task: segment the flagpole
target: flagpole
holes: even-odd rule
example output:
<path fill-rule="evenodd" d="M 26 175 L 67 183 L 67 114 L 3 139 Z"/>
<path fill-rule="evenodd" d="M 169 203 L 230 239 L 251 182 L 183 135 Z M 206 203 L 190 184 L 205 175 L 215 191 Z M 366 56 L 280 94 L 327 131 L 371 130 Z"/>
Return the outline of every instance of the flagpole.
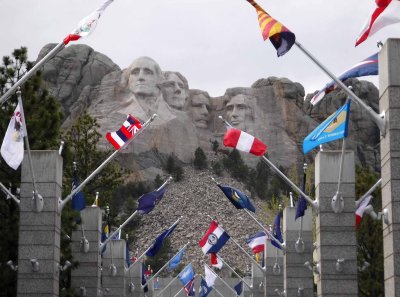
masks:
<path fill-rule="evenodd" d="M 18 205 L 20 204 L 20 200 L 13 195 L 0 181 L 0 186 L 2 190 L 5 194 L 13 199 Z"/>
<path fill-rule="evenodd" d="M 131 270 L 134 265 L 140 262 L 140 261 L 150 249 L 151 247 L 150 245 L 145 251 L 145 252 L 138 257 L 136 261 L 129 266 L 130 267 L 125 269 L 125 274 Z"/>
<path fill-rule="evenodd" d="M 0 98 L 0 105 L 7 101 L 7 100 L 17 89 L 20 86 L 24 83 L 33 75 L 34 75 L 39 68 L 50 59 L 64 48 L 65 46 L 64 42 L 61 42 L 58 44 L 47 54 L 39 61 L 26 73 Z"/>
<path fill-rule="evenodd" d="M 169 282 L 158 294 L 157 297 L 161 296 L 162 293 L 176 280 L 179 276 L 179 274 Z"/>
<path fill-rule="evenodd" d="M 150 119 L 147 120 L 142 126 L 140 130 L 129 139 L 126 143 L 117 150 L 112 153 L 98 168 L 94 171 L 78 186 L 64 199 L 63 200 L 59 199 L 58 204 L 58 210 L 60 213 L 67 202 L 72 199 L 73 196 L 77 193 L 95 176 L 121 151 L 128 145 L 139 135 L 147 128 L 158 115 L 157 114 L 153 114 Z"/>
<path fill-rule="evenodd" d="M 236 272 L 227 262 L 222 259 L 223 258 L 217 255 L 217 258 L 221 260 L 237 277 L 241 279 L 244 283 L 250 290 L 250 291 L 252 290 L 252 286 L 249 285 L 244 279 L 245 278 L 240 277 Z"/>
<path fill-rule="evenodd" d="M 216 289 L 218 288 L 213 287 L 213 288 L 220 296 L 225 297 Z"/>
<path fill-rule="evenodd" d="M 190 244 L 190 241 L 182 247 L 168 262 L 153 275 L 150 279 L 146 280 L 145 284 L 143 285 L 142 283 L 142 290 L 146 285 L 146 284 L 150 283 L 150 281 L 159 275 L 162 271 L 162 270 L 166 268 L 168 264 L 172 261 L 173 258 L 179 254 L 182 250 L 186 248 L 186 246 Z"/>
<path fill-rule="evenodd" d="M 382 180 L 382 178 L 380 178 L 364 195 L 355 202 L 356 206 L 356 210 L 359 206 L 365 199 L 366 198 L 374 192 L 377 187 L 381 184 Z"/>
<path fill-rule="evenodd" d="M 285 175 L 268 159 L 264 156 L 262 156 L 262 160 L 270 166 L 275 172 L 279 174 L 281 178 L 289 184 L 293 189 L 304 197 L 312 206 L 315 210 L 318 210 L 319 206 L 318 207 L 318 202 L 317 200 L 313 200 L 307 195 L 298 187 Z M 221 116 L 218 117 L 228 126 L 231 127 L 233 126 Z"/>
<path fill-rule="evenodd" d="M 307 50 L 297 41 L 295 41 L 296 46 L 307 56 L 322 70 L 330 77 L 334 80 L 336 84 L 340 86 L 345 93 L 354 101 L 362 106 L 369 114 L 378 127 L 383 137 L 385 137 L 386 131 L 385 112 L 384 110 L 381 114 L 377 114 L 371 107 L 366 104 L 354 93 L 340 80 L 332 73 L 321 63 Z"/>
<path fill-rule="evenodd" d="M 25 118 L 21 92 L 20 88 L 19 87 L 16 93 L 17 93 L 18 103 L 20 107 L 20 111 L 22 119 L 21 123 L 22 123 L 24 131 L 24 136 L 25 144 L 27 149 L 28 157 L 30 168 L 32 180 L 34 191 L 33 190 L 34 207 L 34 211 L 37 212 L 41 212 L 43 208 L 43 197 L 38 193 L 35 176 L 33 168 L 33 164 L 32 160 L 30 147 L 29 142 L 28 133 L 26 123 L 26 118 Z"/>
<path fill-rule="evenodd" d="M 230 285 L 229 285 L 216 273 L 205 263 L 204 264 L 207 268 L 208 266 L 208 269 L 222 281 L 232 292 L 234 292 L 235 295 L 237 295 L 237 292 L 233 289 L 232 289 Z"/>

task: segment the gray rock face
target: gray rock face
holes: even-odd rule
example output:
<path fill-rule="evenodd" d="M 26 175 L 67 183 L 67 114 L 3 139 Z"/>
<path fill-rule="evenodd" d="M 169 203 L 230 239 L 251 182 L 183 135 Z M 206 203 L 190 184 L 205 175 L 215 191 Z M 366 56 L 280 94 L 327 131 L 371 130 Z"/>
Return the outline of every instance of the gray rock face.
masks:
<path fill-rule="evenodd" d="M 64 110 L 68 116 L 62 126 L 69 127 L 85 110 L 99 121 L 101 134 L 118 130 L 128 113 L 144 122 L 156 112 L 159 116 L 152 125 L 125 150 L 120 158 L 125 166 L 134 171 L 138 179 L 154 178 L 154 173 L 160 172 L 160 158 L 173 154 L 183 162 L 190 162 L 197 147 L 202 147 L 206 152 L 211 150 L 210 142 L 216 140 L 221 144 L 226 128 L 218 117 L 222 116 L 234 126 L 255 136 L 268 145 L 269 158 L 277 165 L 287 168 L 311 159 L 314 153 L 302 156 L 302 143 L 305 136 L 344 102 L 345 96 L 343 92 L 334 91 L 315 107 L 309 104 L 310 94 L 304 102 L 305 91 L 301 85 L 286 78 L 269 77 L 257 80 L 251 87 L 239 87 L 227 89 L 223 96 L 211 97 L 206 91 L 189 89 L 188 81 L 180 72 L 164 71 L 152 58 L 144 57 L 136 58 L 129 67 L 122 70 L 105 56 L 84 45 L 75 45 L 64 49 L 44 67 L 43 72 L 45 83 L 52 93 L 62 104 Z M 378 162 L 376 145 L 379 140 L 379 131 L 362 110 L 353 104 L 351 118 L 349 148 L 354 149 L 359 162 L 377 167 Z M 357 95 L 377 110 L 378 91 L 372 84 L 354 79 L 349 81 L 353 86 Z M 255 165 L 258 159 L 243 153 L 244 158 L 249 165 Z M 332 148 L 340 147 L 340 141 L 326 146 Z M 42 50 L 41 55 L 45 54 L 53 45 L 48 45 Z M 104 137 L 101 146 L 110 146 Z"/>

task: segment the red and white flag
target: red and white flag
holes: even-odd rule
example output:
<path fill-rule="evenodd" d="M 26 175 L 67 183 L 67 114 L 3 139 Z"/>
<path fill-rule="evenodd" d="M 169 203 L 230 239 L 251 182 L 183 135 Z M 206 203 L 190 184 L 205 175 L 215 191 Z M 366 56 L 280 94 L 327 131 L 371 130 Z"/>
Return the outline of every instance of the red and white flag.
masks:
<path fill-rule="evenodd" d="M 230 237 L 225 231 L 222 227 L 218 226 L 218 222 L 214 221 L 212 221 L 209 228 L 203 237 L 199 242 L 199 244 L 204 254 L 213 253 L 217 253 L 225 244 L 229 239 Z"/>
<path fill-rule="evenodd" d="M 356 228 L 357 230 L 360 224 L 366 208 L 370 202 L 370 201 L 372 197 L 373 196 L 369 195 L 360 203 L 355 213 L 356 213 Z"/>
<path fill-rule="evenodd" d="M 375 0 L 377 7 L 370 17 L 368 19 L 364 25 L 356 41 L 355 47 L 361 43 L 381 29 L 386 26 L 396 23 L 400 22 L 400 0 Z"/>
<path fill-rule="evenodd" d="M 247 133 L 237 129 L 231 128 L 227 130 L 227 131 L 223 139 L 223 144 L 228 147 L 232 147 L 238 150 L 246 152 L 253 154 L 257 156 L 263 156 L 267 150 L 267 146 L 262 141 Z"/>
<path fill-rule="evenodd" d="M 23 159 L 24 153 L 24 143 L 23 138 L 25 135 L 24 126 L 19 104 L 18 104 L 11 119 L 2 143 L 1 150 L 1 154 L 3 158 L 8 165 L 15 170 L 19 167 Z"/>
<path fill-rule="evenodd" d="M 70 34 L 67 35 L 63 41 L 64 45 L 67 45 L 70 41 L 74 41 L 80 39 L 81 37 L 85 37 L 89 35 L 93 32 L 97 25 L 97 23 L 101 15 L 108 6 L 110 4 L 114 1 L 112 0 L 106 0 L 102 5 L 89 15 L 80 21 L 77 28 Z"/>
<path fill-rule="evenodd" d="M 211 266 L 215 267 L 219 269 L 221 269 L 223 267 L 223 263 L 218 257 L 216 253 L 210 253 L 210 258 Z"/>
<path fill-rule="evenodd" d="M 110 132 L 105 135 L 107 139 L 117 150 L 121 148 L 128 140 L 132 138 L 132 136 L 138 132 L 142 126 L 141 125 L 140 121 L 130 115 L 128 115 L 126 120 L 118 131 L 114 132 Z"/>

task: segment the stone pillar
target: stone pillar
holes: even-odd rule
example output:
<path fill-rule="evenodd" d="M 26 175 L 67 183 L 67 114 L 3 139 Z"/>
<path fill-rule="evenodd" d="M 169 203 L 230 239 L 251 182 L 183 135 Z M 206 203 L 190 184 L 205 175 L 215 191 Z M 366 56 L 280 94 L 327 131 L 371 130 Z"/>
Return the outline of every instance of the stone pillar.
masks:
<path fill-rule="evenodd" d="M 32 211 L 32 195 L 33 187 L 28 156 L 26 151 L 22 165 L 21 178 L 21 189 L 19 231 L 18 262 L 18 274 L 17 297 L 43 297 L 48 296 L 54 297 L 59 296 L 59 270 L 58 266 L 60 257 L 60 230 L 61 218 L 58 212 L 58 199 L 62 194 L 62 178 L 63 162 L 57 151 L 31 151 L 33 166 L 39 194 L 43 196 L 44 204 L 42 212 L 37 213 Z M 37 259 L 39 266 L 39 270 L 33 273 L 31 259 Z"/>
<path fill-rule="evenodd" d="M 279 249 L 272 245 L 270 241 L 267 241 L 266 248 L 266 258 L 265 256 L 266 274 L 267 275 L 266 279 L 267 297 L 272 296 L 277 297 L 279 295 L 275 292 L 276 288 L 280 293 L 283 289 L 283 276 L 284 272 L 283 259 L 283 252 Z M 280 268 L 280 272 L 273 269 L 277 262 Z"/>
<path fill-rule="evenodd" d="M 127 297 L 132 296 L 141 296 L 138 294 L 143 291 L 141 288 L 141 267 L 140 263 L 137 263 L 132 267 L 133 263 L 130 264 L 132 268 L 127 271 L 126 270 L 125 277 L 125 289 L 126 295 Z M 130 288 L 130 284 L 131 282 L 134 286 L 132 292 L 132 288 Z"/>
<path fill-rule="evenodd" d="M 305 213 L 305 215 L 295 221 L 296 208 L 292 207 L 285 207 L 283 214 L 283 237 L 286 244 L 286 252 L 284 256 L 284 287 L 287 297 L 297 297 L 299 289 L 303 292 L 303 296 L 313 296 L 313 273 L 303 264 L 308 260 L 311 264 L 313 259 L 312 220 L 312 212 L 309 206 Z M 304 243 L 304 251 L 299 253 L 296 251 L 295 244 L 299 237 L 299 232 L 301 225 L 301 218 L 302 220 L 302 239 Z"/>
<path fill-rule="evenodd" d="M 380 111 L 386 111 L 386 136 L 381 138 L 380 146 L 381 150 L 382 204 L 382 209 L 387 208 L 389 215 L 389 225 L 383 224 L 384 269 L 385 291 L 385 296 L 400 296 L 400 214 L 400 131 L 400 39 L 388 39 L 379 54 L 379 61 Z"/>
<path fill-rule="evenodd" d="M 320 273 L 317 283 L 317 295 L 325 297 L 335 296 L 358 297 L 357 271 L 357 258 L 355 224 L 355 177 L 354 154 L 352 151 L 346 151 L 344 156 L 341 191 L 344 201 L 344 208 L 342 213 L 334 213 L 331 206 L 332 197 L 336 194 L 338 181 L 341 151 L 324 151 L 318 153 L 315 160 L 315 174 L 316 196 L 319 202 L 319 213 L 316 219 L 316 257 L 315 261 L 318 263 Z M 341 265 L 342 271 L 336 270 L 338 259 L 344 259 L 344 263 Z"/>
<path fill-rule="evenodd" d="M 77 229 L 72 232 L 72 246 L 71 248 L 73 259 L 79 262 L 79 265 L 77 269 L 73 269 L 71 273 L 71 287 L 74 288 L 76 293 L 79 293 L 81 287 L 86 289 L 87 296 L 98 296 L 98 290 L 100 289 L 101 265 L 101 258 L 99 250 L 99 244 L 101 240 L 101 233 L 102 211 L 99 207 L 87 207 L 81 211 L 82 225 L 79 225 Z M 85 253 L 81 248 L 82 230 L 83 225 L 85 238 L 89 241 L 89 251 Z"/>
<path fill-rule="evenodd" d="M 121 239 L 122 240 L 110 240 L 106 246 L 106 250 L 103 254 L 102 286 L 102 290 L 105 291 L 105 296 L 126 297 L 125 278 L 125 253 L 126 245 L 125 240 Z M 116 268 L 116 274 L 113 276 L 110 268 L 111 264 L 114 264 Z"/>

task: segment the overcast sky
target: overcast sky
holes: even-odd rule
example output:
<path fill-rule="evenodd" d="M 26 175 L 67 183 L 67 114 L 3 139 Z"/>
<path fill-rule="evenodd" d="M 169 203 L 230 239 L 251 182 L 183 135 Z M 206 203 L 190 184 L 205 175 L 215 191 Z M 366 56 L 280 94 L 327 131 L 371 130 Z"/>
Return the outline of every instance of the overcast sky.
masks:
<path fill-rule="evenodd" d="M 106 55 L 122 68 L 126 68 L 138 56 L 150 56 L 158 62 L 163 70 L 179 71 L 188 79 L 190 88 L 204 89 L 214 96 L 222 95 L 228 87 L 248 87 L 258 79 L 271 76 L 286 77 L 303 85 L 308 93 L 323 87 L 330 79 L 318 68 L 295 46 L 283 57 L 277 58 L 275 49 L 269 41 L 264 42 L 261 35 L 255 10 L 246 0 L 114 0 L 102 16 L 96 29 L 93 34 L 75 43 L 83 43 Z M 296 34 L 297 40 L 336 75 L 369 56 L 377 51 L 376 42 L 391 37 L 395 38 L 400 36 L 400 24 L 386 27 L 355 49 L 355 40 L 362 26 L 375 7 L 375 0 L 259 0 L 258 2 L 266 11 Z M 0 56 L 9 55 L 15 47 L 28 46 L 29 60 L 35 60 L 41 48 L 48 43 L 58 43 L 75 28 L 78 22 L 101 4 L 102 0 L 0 0 L 0 17 L 1 27 Z"/>

